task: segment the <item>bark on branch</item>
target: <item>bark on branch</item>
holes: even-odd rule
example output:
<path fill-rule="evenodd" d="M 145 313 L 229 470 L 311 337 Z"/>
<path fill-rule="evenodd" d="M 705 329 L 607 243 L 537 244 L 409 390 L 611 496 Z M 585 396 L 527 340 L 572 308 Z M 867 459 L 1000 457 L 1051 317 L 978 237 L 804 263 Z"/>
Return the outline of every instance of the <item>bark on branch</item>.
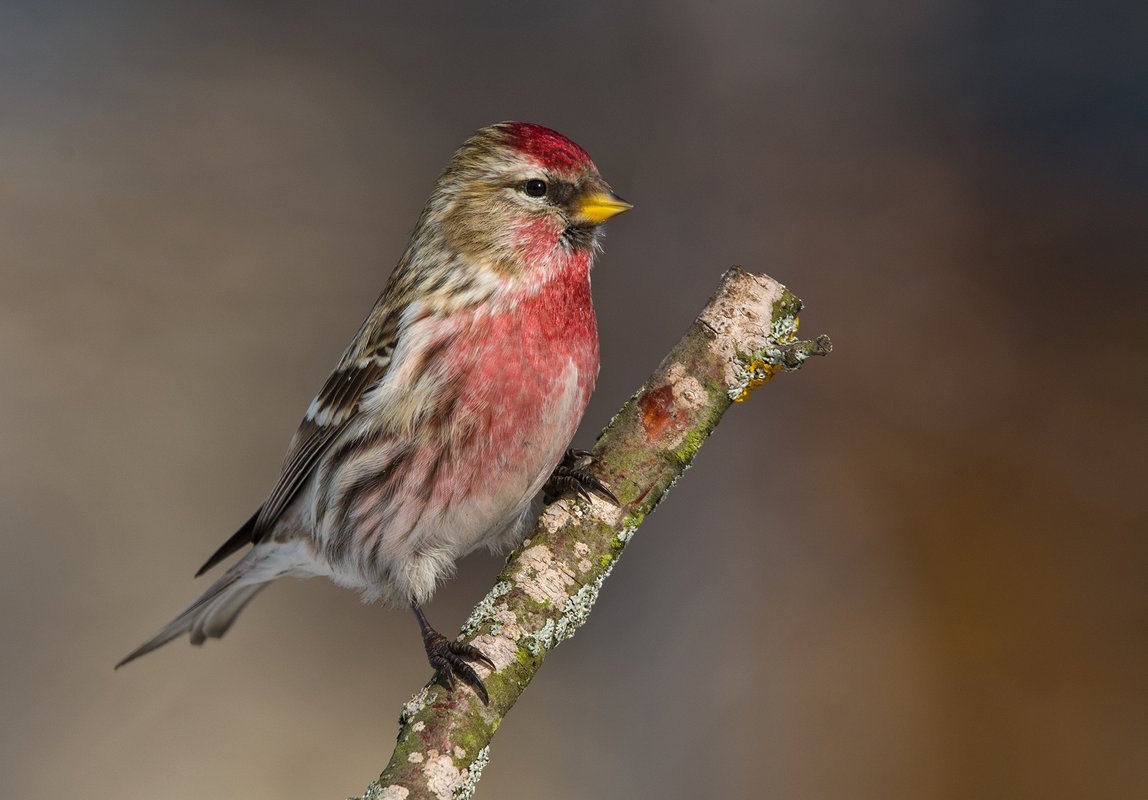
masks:
<path fill-rule="evenodd" d="M 492 673 L 477 665 L 491 698 L 488 706 L 464 685 L 451 692 L 433 681 L 411 698 L 402 710 L 397 745 L 388 765 L 361 800 L 454 800 L 471 796 L 488 759 L 490 739 L 553 647 L 573 635 L 589 616 L 601 587 L 638 528 L 686 468 L 732 402 L 740 401 L 778 372 L 797 370 L 808 356 L 828 354 L 832 346 L 826 335 L 809 342 L 796 339 L 801 301 L 773 279 L 734 268 L 725 273 L 719 287 L 689 330 L 600 435 L 594 450 L 596 474 L 609 485 L 621 504 L 620 508 L 595 496 L 589 500 L 567 497 L 547 507 L 533 532 L 510 556 L 494 587 L 470 614 L 461 636 L 483 650 L 497 666 Z"/>

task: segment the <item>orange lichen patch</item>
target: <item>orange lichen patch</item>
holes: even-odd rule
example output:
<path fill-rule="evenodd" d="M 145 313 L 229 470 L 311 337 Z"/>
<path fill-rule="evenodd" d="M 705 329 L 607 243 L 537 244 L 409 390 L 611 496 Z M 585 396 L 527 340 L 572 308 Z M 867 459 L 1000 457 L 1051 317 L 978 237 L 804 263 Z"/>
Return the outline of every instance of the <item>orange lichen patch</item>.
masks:
<path fill-rule="evenodd" d="M 762 360 L 756 359 L 747 367 L 750 377 L 742 391 L 734 398 L 734 402 L 743 402 L 757 388 L 771 380 L 778 369 L 776 365 L 771 365 Z"/>
<path fill-rule="evenodd" d="M 674 393 L 671 386 L 666 385 L 646 393 L 637 401 L 642 423 L 649 441 L 659 438 L 674 420 L 673 410 L 674 400 Z"/>

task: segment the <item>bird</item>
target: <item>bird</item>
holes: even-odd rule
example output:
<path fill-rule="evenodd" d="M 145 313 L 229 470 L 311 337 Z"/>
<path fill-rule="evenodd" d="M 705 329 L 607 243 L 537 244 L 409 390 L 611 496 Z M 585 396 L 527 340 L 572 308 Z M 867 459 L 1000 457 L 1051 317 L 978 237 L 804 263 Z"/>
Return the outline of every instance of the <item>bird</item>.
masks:
<path fill-rule="evenodd" d="M 196 578 L 245 548 L 250 548 L 182 613 L 116 664 L 116 669 L 187 633 L 195 646 L 224 635 L 247 604 L 268 584 L 283 577 L 323 577 L 359 593 L 364 600 L 413 610 L 431 667 L 451 690 L 457 676 L 487 703 L 490 697 L 471 662 L 494 668 L 493 662 L 475 646 L 441 636 L 421 609 L 462 556 L 481 546 L 500 553 L 519 543 L 538 514 L 543 493 L 548 501 L 572 489 L 585 496 L 588 489 L 616 502 L 608 487 L 590 474 L 590 454 L 569 447 L 587 405 L 599 370 L 597 322 L 591 296 L 590 271 L 600 249 L 604 222 L 633 206 L 615 194 L 585 150 L 560 133 L 535 123 L 503 122 L 477 130 L 451 157 L 417 222 L 406 249 L 375 304 L 308 408 L 290 443 L 277 481 L 262 505 L 199 569 Z"/>

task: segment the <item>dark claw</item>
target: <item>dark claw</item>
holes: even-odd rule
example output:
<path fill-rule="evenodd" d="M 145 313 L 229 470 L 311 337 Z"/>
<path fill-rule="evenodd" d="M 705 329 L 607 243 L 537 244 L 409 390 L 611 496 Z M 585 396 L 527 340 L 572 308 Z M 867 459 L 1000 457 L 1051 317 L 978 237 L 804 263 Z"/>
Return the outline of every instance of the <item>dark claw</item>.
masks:
<path fill-rule="evenodd" d="M 478 650 L 469 644 L 445 639 L 442 635 L 427 642 L 427 653 L 429 662 L 439 678 L 449 690 L 454 690 L 456 677 L 472 687 L 484 704 L 489 704 L 489 695 L 481 679 L 466 659 L 475 660 L 493 669 L 494 663 Z"/>
<path fill-rule="evenodd" d="M 468 643 L 456 641 L 451 641 L 448 645 L 453 653 L 470 660 L 477 661 L 485 666 L 493 672 L 496 668 L 494 662 L 490 659 L 478 648 Z"/>
<path fill-rule="evenodd" d="M 492 670 L 496 668 L 493 661 L 480 650 L 469 643 L 448 640 L 430 626 L 420 608 L 413 606 L 415 613 L 419 620 L 428 660 L 436 675 L 450 691 L 454 690 L 456 676 L 471 686 L 485 704 L 489 704 L 489 695 L 482 681 L 467 659 L 478 662 Z"/>
<path fill-rule="evenodd" d="M 619 502 L 608 486 L 587 471 L 595 460 L 589 451 L 571 448 L 566 453 L 562 462 L 557 466 L 544 488 L 544 503 L 550 504 L 569 491 L 573 491 L 584 499 L 589 500 L 590 490 L 617 505 Z"/>

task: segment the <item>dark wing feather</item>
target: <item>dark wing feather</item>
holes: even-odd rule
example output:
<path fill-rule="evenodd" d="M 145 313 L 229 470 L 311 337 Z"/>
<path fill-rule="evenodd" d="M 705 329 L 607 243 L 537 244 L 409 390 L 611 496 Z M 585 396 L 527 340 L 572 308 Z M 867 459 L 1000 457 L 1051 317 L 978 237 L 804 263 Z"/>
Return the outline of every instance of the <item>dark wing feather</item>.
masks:
<path fill-rule="evenodd" d="M 198 577 L 246 545 L 261 541 L 304 483 L 323 454 L 354 417 L 363 394 L 383 377 L 389 364 L 389 354 L 384 357 L 373 357 L 360 364 L 336 370 L 329 378 L 297 431 L 287 455 L 280 478 L 262 507 L 210 557 L 197 573 Z"/>
<path fill-rule="evenodd" d="M 261 541 L 297 493 L 327 450 L 357 414 L 363 395 L 380 381 L 388 370 L 397 341 L 399 324 L 406 303 L 393 302 L 393 295 L 384 292 L 339 363 L 320 391 L 295 435 L 286 457 L 280 478 L 257 516 L 252 534 L 252 542 Z M 381 308 L 390 307 L 390 313 L 380 313 Z"/>
<path fill-rule="evenodd" d="M 400 320 L 405 303 L 399 301 L 392 286 L 379 299 L 337 367 L 320 391 L 292 440 L 279 480 L 262 507 L 214 553 L 197 573 L 197 577 L 246 545 L 261 542 L 305 482 L 325 452 L 357 414 L 363 395 L 380 381 L 387 372 L 396 345 Z M 379 313 L 385 307 L 391 308 L 391 313 Z"/>
<path fill-rule="evenodd" d="M 363 395 L 383 377 L 390 363 L 390 352 L 368 357 L 354 364 L 335 370 L 317 397 L 308 416 L 301 424 L 288 452 L 280 478 L 257 517 L 253 533 L 253 541 L 260 541 L 264 533 L 270 529 L 307 479 L 327 449 L 354 418 Z"/>

